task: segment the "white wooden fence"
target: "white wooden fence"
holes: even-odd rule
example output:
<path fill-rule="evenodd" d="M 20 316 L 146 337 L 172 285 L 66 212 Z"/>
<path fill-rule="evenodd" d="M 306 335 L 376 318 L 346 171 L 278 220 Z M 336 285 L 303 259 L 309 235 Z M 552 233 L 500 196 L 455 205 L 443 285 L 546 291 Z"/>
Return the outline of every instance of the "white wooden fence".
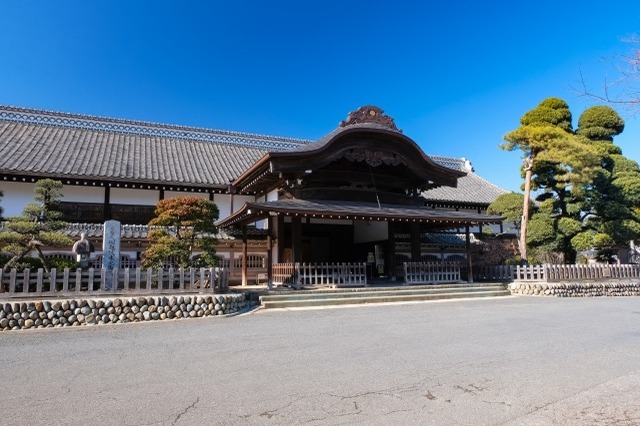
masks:
<path fill-rule="evenodd" d="M 640 265 L 635 264 L 607 265 L 602 264 L 582 265 L 559 265 L 546 264 L 542 265 L 530 265 L 520 266 L 504 265 L 474 268 L 474 280 L 481 281 L 533 281 L 556 282 L 562 281 L 615 279 L 634 278 L 640 278 Z"/>
<path fill-rule="evenodd" d="M 366 262 L 362 263 L 279 263 L 273 265 L 273 284 L 300 287 L 307 285 L 334 285 L 338 287 L 357 286 L 365 286 L 367 282 Z"/>
<path fill-rule="evenodd" d="M 13 269 L 2 274 L 0 282 L 0 298 L 33 297 L 51 297 L 81 295 L 87 295 L 98 296 L 102 294 L 124 293 L 128 294 L 147 293 L 190 293 L 194 292 L 209 293 L 228 290 L 228 272 L 225 268 L 153 269 L 95 269 L 91 268 L 86 270 L 79 269 L 58 271 L 53 267 L 48 274 L 42 269 L 34 270 L 26 269 L 19 271 Z"/>
<path fill-rule="evenodd" d="M 404 278 L 405 284 L 419 284 L 436 283 L 457 282 L 461 280 L 461 270 L 459 262 L 404 262 Z"/>
<path fill-rule="evenodd" d="M 554 282 L 566 280 L 581 280 L 585 279 L 589 280 L 608 279 L 640 278 L 640 265 L 634 264 L 615 264 L 611 265 L 546 265 L 547 282 Z"/>

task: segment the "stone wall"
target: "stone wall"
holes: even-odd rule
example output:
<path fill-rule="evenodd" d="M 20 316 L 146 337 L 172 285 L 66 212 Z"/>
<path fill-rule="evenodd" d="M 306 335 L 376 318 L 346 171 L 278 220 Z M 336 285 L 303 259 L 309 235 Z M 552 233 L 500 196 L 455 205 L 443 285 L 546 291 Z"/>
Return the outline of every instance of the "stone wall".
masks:
<path fill-rule="evenodd" d="M 236 313 L 249 306 L 249 300 L 246 293 L 235 293 L 231 294 L 162 296 L 148 296 L 84 299 L 64 299 L 0 303 L 0 331 L 40 328 L 107 324 L 201 317 Z"/>
<path fill-rule="evenodd" d="M 606 296 L 640 296 L 640 280 L 635 279 L 633 280 L 615 280 L 592 282 L 549 283 L 543 282 L 514 282 L 508 285 L 512 295 L 513 294 L 562 297 L 583 297 Z"/>

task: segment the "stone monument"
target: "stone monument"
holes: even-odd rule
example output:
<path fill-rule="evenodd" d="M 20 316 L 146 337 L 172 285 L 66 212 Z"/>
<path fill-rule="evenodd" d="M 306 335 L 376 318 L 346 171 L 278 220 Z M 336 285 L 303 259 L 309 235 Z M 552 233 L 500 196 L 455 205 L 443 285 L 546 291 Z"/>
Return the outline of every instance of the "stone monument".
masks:
<path fill-rule="evenodd" d="M 121 230 L 121 223 L 116 220 L 109 220 L 104 223 L 103 234 L 103 249 L 102 268 L 107 270 L 105 277 L 105 290 L 113 290 L 113 269 L 120 269 L 120 252 Z"/>

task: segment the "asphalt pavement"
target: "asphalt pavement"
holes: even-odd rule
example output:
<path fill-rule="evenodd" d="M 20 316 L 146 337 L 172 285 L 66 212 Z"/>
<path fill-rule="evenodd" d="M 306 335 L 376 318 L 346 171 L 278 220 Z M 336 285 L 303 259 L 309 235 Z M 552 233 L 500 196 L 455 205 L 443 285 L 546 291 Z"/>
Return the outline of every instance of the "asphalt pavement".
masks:
<path fill-rule="evenodd" d="M 599 424 L 631 425 L 640 423 L 640 298 L 559 298 L 509 297 L 491 299 L 463 300 L 305 310 L 264 310 L 227 318 L 215 317 L 157 322 L 0 333 L 0 425 L 97 424 L 101 425 L 278 424 L 434 424 L 438 425 Z"/>

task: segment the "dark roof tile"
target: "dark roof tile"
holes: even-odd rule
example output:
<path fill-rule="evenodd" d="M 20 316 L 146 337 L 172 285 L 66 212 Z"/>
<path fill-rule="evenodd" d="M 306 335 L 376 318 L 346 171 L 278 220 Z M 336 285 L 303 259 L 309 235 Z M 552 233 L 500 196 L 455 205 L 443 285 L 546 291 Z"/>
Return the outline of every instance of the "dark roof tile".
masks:
<path fill-rule="evenodd" d="M 0 107 L 0 172 L 107 180 L 111 179 L 192 186 L 222 186 L 241 174 L 268 151 L 288 150 L 308 142 L 304 140 L 176 126 L 95 117 L 9 107 Z"/>

